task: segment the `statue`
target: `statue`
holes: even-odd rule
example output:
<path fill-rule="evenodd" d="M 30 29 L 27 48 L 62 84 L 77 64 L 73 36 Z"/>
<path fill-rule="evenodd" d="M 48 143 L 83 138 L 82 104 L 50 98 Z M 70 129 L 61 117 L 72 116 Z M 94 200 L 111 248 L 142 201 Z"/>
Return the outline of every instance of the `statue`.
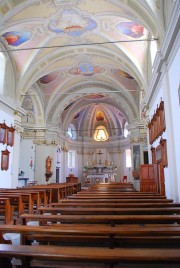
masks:
<path fill-rule="evenodd" d="M 46 177 L 46 180 L 47 182 L 52 175 L 54 173 L 51 171 L 52 163 L 52 159 L 49 155 L 46 159 L 46 175 L 45 173 Z"/>
<path fill-rule="evenodd" d="M 49 174 L 51 173 L 52 157 L 51 159 L 49 155 L 46 159 L 46 173 Z"/>

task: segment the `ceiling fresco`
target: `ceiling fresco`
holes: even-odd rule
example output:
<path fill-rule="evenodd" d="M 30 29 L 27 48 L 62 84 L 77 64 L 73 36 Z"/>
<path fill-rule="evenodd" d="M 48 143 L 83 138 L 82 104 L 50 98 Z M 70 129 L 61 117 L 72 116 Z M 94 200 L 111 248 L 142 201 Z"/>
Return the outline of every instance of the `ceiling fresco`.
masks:
<path fill-rule="evenodd" d="M 146 94 L 149 72 L 148 67 L 150 56 L 150 47 L 147 39 L 162 34 L 161 24 L 156 22 L 160 11 L 160 5 L 158 1 L 142 0 L 132 0 L 126 1 L 116 0 L 3 0 L 0 3 L 0 42 L 3 51 L 8 51 L 16 73 L 17 99 L 25 110 L 26 108 L 22 102 L 22 95 L 30 94 L 30 88 L 36 96 L 36 101 L 43 111 L 45 124 L 50 122 L 55 125 L 59 119 L 63 120 L 63 127 L 66 128 L 74 120 L 81 122 L 90 118 L 89 122 L 93 123 L 94 105 L 99 104 L 108 124 L 115 127 L 125 121 L 129 123 L 139 118 L 140 103 Z M 118 117 L 118 113 L 122 115 L 123 119 Z"/>

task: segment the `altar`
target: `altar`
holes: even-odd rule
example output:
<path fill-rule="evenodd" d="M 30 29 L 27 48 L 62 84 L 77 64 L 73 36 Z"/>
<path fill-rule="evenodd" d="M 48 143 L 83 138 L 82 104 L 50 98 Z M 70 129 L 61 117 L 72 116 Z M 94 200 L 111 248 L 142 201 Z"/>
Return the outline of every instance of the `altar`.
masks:
<path fill-rule="evenodd" d="M 113 172 L 110 172 L 106 171 L 106 173 L 92 173 L 84 172 L 83 175 L 84 184 L 85 186 L 94 184 L 99 183 L 105 183 L 112 182 L 116 181 L 117 173 Z"/>
<path fill-rule="evenodd" d="M 87 166 L 84 167 L 83 172 L 83 181 L 82 183 L 86 186 L 90 186 L 97 183 L 104 183 L 115 182 L 117 177 L 117 166 L 114 166 L 113 162 L 111 162 L 105 161 L 103 164 L 100 159 L 98 163 L 96 161 L 92 162 L 92 161 L 87 162 Z"/>
<path fill-rule="evenodd" d="M 108 182 L 108 174 L 88 174 L 87 176 L 86 174 L 85 181 L 86 185 L 88 183 L 92 184 L 99 183 L 103 183 Z"/>

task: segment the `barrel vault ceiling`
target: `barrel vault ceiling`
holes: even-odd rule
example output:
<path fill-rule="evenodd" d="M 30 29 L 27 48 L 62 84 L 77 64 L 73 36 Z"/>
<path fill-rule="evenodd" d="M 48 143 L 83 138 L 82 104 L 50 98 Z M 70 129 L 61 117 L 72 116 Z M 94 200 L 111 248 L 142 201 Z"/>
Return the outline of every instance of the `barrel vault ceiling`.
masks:
<path fill-rule="evenodd" d="M 87 129 L 86 134 L 91 136 L 98 112 L 102 114 L 104 122 L 111 131 L 111 136 L 122 135 L 122 130 L 125 123 L 132 123 L 140 118 L 142 102 L 146 95 L 151 75 L 152 66 L 150 50 L 151 45 L 160 46 L 164 36 L 163 12 L 164 6 L 169 0 L 160 1 L 150 0 L 93 0 L 9 0 L 0 2 L 0 33 L 1 47 L 8 52 L 15 74 L 15 101 L 27 111 L 28 116 L 23 119 L 25 124 L 59 127 L 64 132 L 72 122 L 77 129 Z M 152 38 L 157 38 L 157 41 L 146 41 Z"/>

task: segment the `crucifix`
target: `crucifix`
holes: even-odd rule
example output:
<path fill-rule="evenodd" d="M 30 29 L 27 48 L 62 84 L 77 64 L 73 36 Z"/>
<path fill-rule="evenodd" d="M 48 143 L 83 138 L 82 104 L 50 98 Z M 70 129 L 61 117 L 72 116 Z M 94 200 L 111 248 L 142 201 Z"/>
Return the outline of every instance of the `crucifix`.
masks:
<path fill-rule="evenodd" d="M 99 152 L 96 154 L 100 155 L 103 154 L 99 149 Z"/>
<path fill-rule="evenodd" d="M 97 154 L 99 155 L 99 156 L 103 154 L 100 150 L 99 150 Z M 99 165 L 101 165 L 101 160 L 99 158 Z"/>

